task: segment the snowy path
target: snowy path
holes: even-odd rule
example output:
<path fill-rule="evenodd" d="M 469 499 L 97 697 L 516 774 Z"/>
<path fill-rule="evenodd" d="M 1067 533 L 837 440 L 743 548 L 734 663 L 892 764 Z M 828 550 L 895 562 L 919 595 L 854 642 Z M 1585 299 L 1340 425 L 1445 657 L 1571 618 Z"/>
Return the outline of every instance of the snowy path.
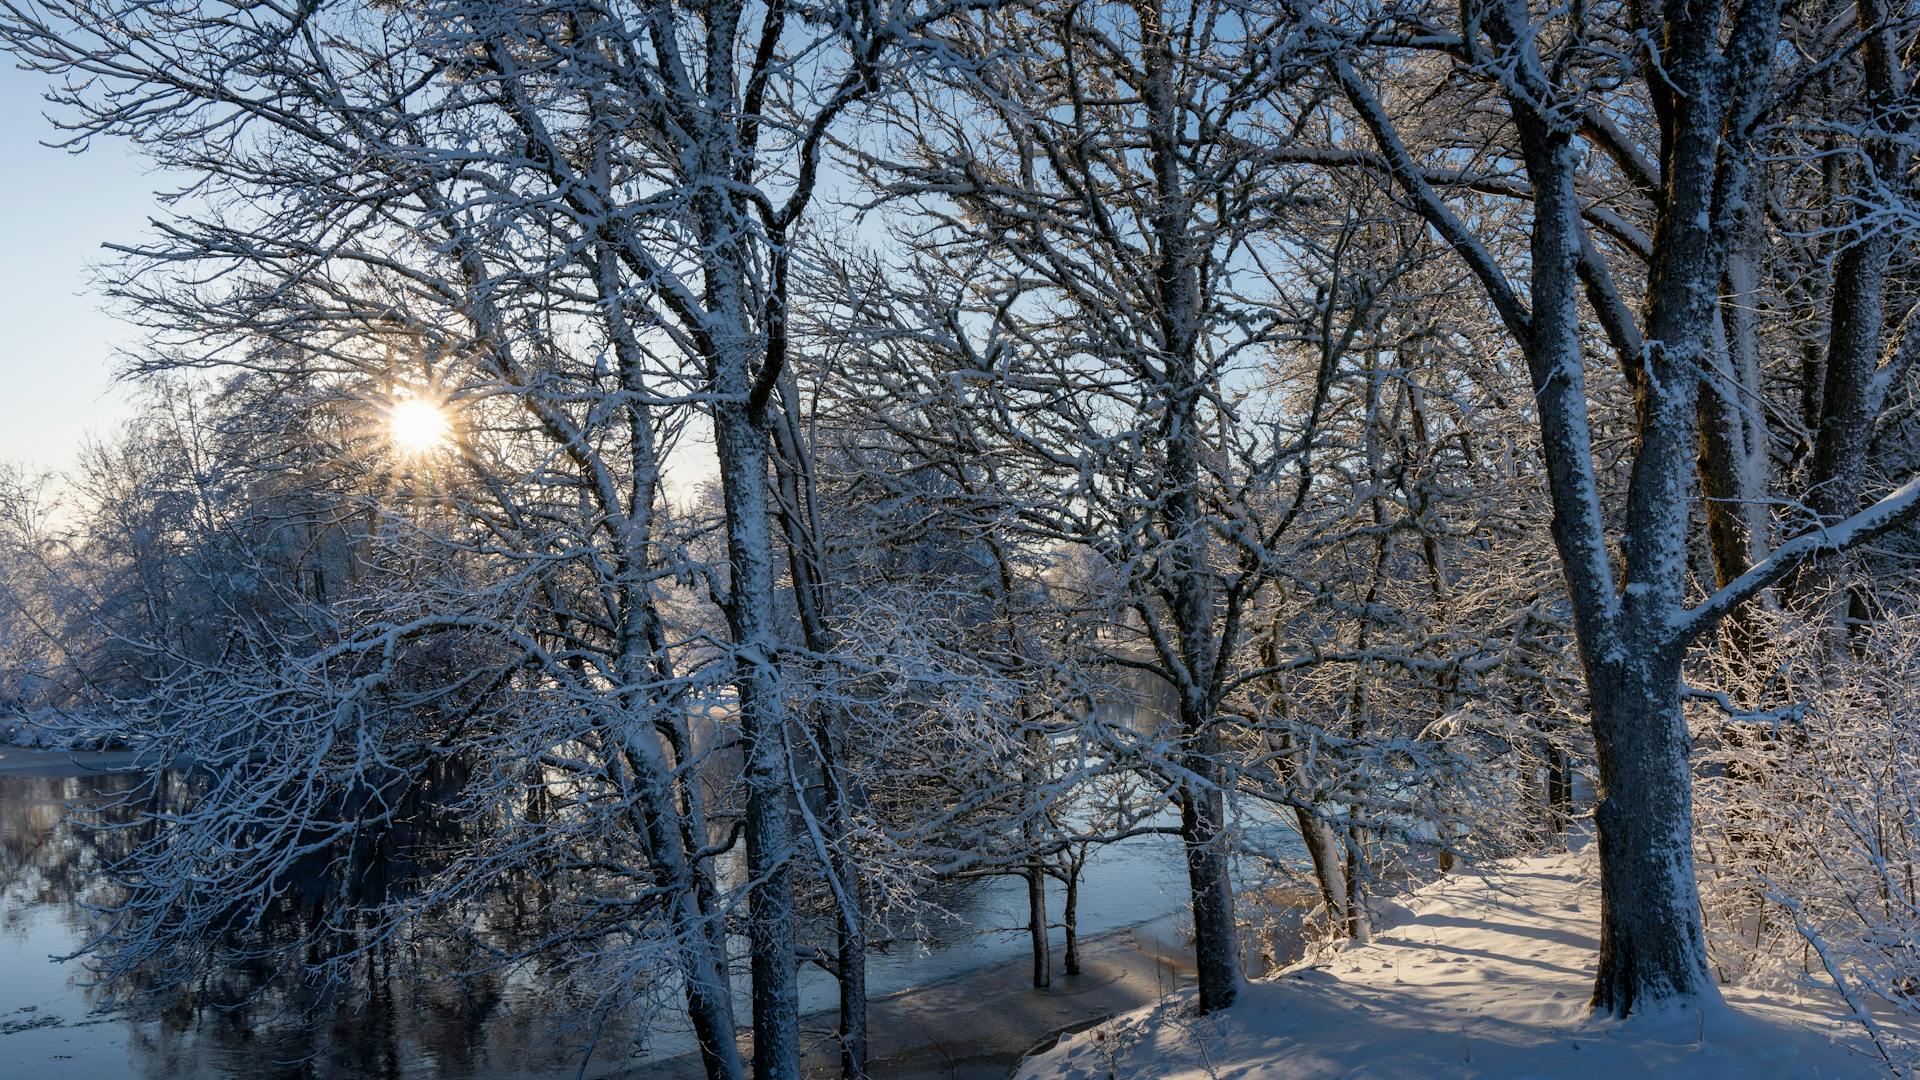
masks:
<path fill-rule="evenodd" d="M 1224 1016 L 1193 1017 L 1187 991 L 1073 1037 L 1022 1064 L 1018 1080 L 1280 1080 L 1284 1078 L 1541 1078 L 1661 1076 L 1745 1080 L 1882 1076 L 1878 1061 L 1849 1026 L 1837 1025 L 1835 1002 L 1773 998 L 1730 989 L 1726 1006 L 1612 1023 L 1590 1020 L 1585 1011 L 1598 935 L 1598 889 L 1590 854 L 1519 860 L 1482 876 L 1456 875 L 1430 886 L 1411 899 L 1413 917 L 1366 947 L 1347 950 L 1320 967 L 1300 968 L 1252 985 Z"/>

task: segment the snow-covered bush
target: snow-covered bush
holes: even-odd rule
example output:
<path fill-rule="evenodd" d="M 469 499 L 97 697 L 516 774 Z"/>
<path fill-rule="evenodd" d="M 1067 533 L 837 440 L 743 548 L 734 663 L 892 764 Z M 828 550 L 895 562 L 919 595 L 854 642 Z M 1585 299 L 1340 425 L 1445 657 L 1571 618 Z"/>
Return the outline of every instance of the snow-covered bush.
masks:
<path fill-rule="evenodd" d="M 1920 704 L 1920 615 L 1891 616 L 1840 647 L 1813 629 L 1782 620 L 1774 639 L 1786 643 L 1775 667 L 1747 687 L 1750 701 L 1776 707 L 1745 713 L 1737 693 L 1694 715 L 1699 768 L 1698 843 L 1703 865 L 1702 892 L 1714 964 L 1722 980 L 1774 988 L 1806 983 L 1836 988 L 1896 1069 L 1912 1070 L 1920 1061 L 1920 1047 L 1904 1041 L 1884 1022 L 1890 1014 L 1920 1015 L 1920 729 L 1913 721 Z"/>

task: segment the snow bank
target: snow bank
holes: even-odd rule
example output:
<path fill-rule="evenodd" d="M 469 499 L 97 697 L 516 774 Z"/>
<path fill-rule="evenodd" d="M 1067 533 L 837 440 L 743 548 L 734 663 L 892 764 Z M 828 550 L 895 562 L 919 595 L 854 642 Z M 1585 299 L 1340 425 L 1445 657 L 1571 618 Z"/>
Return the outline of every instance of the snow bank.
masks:
<path fill-rule="evenodd" d="M 1248 986 L 1235 1006 L 1216 1017 L 1195 1017 L 1189 990 L 1070 1038 L 1021 1064 L 1018 1080 L 1254 1080 L 1258 1078 L 1542 1078 L 1663 1076 L 1734 1080 L 1881 1076 L 1879 1060 L 1846 1023 L 1838 1000 L 1775 998 L 1728 988 L 1727 1004 L 1618 1021 L 1594 1021 L 1585 1010 L 1598 937 L 1599 892 L 1591 853 L 1516 860 L 1480 876 L 1451 876 L 1420 891 L 1410 902 L 1410 918 L 1365 947 L 1348 949 L 1321 965 L 1296 967 Z"/>
<path fill-rule="evenodd" d="M 44 708 L 30 711 L 11 711 L 0 714 L 0 746 L 78 751 L 96 751 L 124 745 L 124 731 L 108 719 Z"/>

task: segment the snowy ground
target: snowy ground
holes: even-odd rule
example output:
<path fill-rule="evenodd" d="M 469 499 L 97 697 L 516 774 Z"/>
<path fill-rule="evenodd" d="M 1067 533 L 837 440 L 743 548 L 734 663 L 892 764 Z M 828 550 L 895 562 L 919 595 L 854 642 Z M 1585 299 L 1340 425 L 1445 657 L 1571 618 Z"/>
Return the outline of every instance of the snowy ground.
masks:
<path fill-rule="evenodd" d="M 1366 1078 L 1482 1077 L 1507 1079 L 1657 1076 L 1733 1080 L 1883 1076 L 1883 1065 L 1841 1017 L 1837 1001 L 1821 998 L 1785 999 L 1728 989 L 1726 1006 L 1610 1023 L 1589 1019 L 1585 1010 L 1598 934 L 1598 888 L 1590 853 L 1517 860 L 1482 875 L 1455 875 L 1414 896 L 1411 918 L 1365 947 L 1347 949 L 1322 966 L 1299 967 L 1251 985 L 1227 1013 L 1204 1019 L 1193 1016 L 1189 990 L 1077 1035 L 1021 1064 L 1017 1080 L 1242 1080 L 1319 1077 Z"/>

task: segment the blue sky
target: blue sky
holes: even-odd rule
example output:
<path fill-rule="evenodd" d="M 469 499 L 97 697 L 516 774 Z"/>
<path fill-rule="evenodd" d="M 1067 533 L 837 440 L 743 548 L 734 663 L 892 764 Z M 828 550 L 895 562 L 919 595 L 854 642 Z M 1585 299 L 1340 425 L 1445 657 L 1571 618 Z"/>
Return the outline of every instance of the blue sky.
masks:
<path fill-rule="evenodd" d="M 9 58 L 0 65 L 0 222 L 0 326 L 0 459 L 53 470 L 69 464 L 84 438 L 108 434 L 129 414 L 130 389 L 114 383 L 114 349 L 135 340 L 134 333 L 105 314 L 102 299 L 92 288 L 90 267 L 105 258 L 102 242 L 139 236 L 153 205 L 154 179 L 123 145 L 100 142 L 78 156 L 38 144 L 53 135 L 40 96 L 44 77 L 12 68 Z"/>

